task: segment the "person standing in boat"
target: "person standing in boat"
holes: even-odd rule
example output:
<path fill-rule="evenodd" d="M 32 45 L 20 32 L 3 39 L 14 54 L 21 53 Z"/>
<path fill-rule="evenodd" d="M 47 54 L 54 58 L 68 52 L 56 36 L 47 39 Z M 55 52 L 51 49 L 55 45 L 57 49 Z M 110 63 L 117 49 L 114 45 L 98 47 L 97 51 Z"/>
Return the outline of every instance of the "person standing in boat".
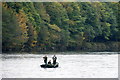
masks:
<path fill-rule="evenodd" d="M 47 64 L 47 56 L 44 56 L 43 59 L 44 59 L 44 63 Z"/>
<path fill-rule="evenodd" d="M 53 64 L 56 64 L 57 57 L 55 55 L 51 58 L 53 59 Z"/>

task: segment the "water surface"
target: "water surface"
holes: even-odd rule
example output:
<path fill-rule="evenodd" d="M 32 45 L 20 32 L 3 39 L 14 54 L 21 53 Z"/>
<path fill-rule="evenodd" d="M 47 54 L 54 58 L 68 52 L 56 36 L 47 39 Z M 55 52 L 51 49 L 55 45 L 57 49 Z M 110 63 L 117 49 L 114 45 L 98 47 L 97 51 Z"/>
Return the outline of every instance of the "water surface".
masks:
<path fill-rule="evenodd" d="M 59 54 L 59 53 L 56 55 L 58 58 L 57 62 L 59 62 L 59 67 L 57 68 L 45 69 L 40 67 L 41 64 L 43 64 L 43 58 L 44 54 L 6 54 L 2 55 L 2 70 L 0 70 L 0 73 L 2 73 L 2 77 L 5 78 L 117 78 L 118 76 L 118 54 L 114 54 L 114 52 L 113 51 L 110 55 L 107 51 L 107 54 L 103 54 L 103 52 L 99 54 L 78 54 L 77 52 L 72 54 L 67 53 L 67 55 L 64 51 L 62 54 Z M 48 60 L 50 60 L 55 53 L 51 54 L 48 54 Z"/>

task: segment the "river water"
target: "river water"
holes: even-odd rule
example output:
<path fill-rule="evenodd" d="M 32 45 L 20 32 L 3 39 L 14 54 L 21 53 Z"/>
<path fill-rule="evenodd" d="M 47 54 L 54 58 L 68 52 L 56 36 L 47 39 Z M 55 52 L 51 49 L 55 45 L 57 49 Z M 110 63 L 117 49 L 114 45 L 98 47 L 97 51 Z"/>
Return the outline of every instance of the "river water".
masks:
<path fill-rule="evenodd" d="M 2 78 L 117 78 L 118 76 L 118 54 L 117 54 L 113 52 L 107 52 L 97 53 L 95 54 L 91 52 L 91 53 L 84 54 L 76 52 L 64 52 L 60 53 L 56 53 L 51 54 L 46 54 L 48 57 L 48 60 L 50 60 L 54 54 L 56 54 L 57 58 L 57 62 L 59 62 L 59 67 L 57 68 L 47 68 L 45 69 L 40 67 L 41 64 L 43 64 L 43 58 L 42 58 L 45 54 L 7 54 L 2 55 L 2 59 L 1 57 L 2 63 L 2 70 L 0 70 L 0 73 L 2 73 Z"/>

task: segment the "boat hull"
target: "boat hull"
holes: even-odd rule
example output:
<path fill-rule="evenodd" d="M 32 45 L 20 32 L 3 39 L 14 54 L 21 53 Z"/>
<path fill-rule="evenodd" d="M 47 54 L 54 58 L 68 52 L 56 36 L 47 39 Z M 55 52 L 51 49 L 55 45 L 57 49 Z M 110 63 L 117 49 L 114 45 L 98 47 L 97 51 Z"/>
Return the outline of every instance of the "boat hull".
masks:
<path fill-rule="evenodd" d="M 42 68 L 57 68 L 59 65 L 59 63 L 55 63 L 57 64 L 50 64 L 52 65 L 48 64 L 44 64 L 40 65 Z"/>

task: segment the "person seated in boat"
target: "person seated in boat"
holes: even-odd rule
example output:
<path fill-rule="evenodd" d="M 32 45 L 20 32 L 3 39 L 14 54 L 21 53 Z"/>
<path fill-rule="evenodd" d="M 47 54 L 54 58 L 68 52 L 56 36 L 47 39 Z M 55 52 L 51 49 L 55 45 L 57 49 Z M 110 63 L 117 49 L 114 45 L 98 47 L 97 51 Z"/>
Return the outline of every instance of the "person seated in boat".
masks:
<path fill-rule="evenodd" d="M 44 56 L 43 59 L 44 59 L 44 63 L 47 64 L 47 56 Z"/>
<path fill-rule="evenodd" d="M 51 65 L 51 60 L 49 60 L 48 64 Z"/>
<path fill-rule="evenodd" d="M 53 64 L 56 64 L 57 57 L 55 55 L 51 58 L 53 59 Z"/>

